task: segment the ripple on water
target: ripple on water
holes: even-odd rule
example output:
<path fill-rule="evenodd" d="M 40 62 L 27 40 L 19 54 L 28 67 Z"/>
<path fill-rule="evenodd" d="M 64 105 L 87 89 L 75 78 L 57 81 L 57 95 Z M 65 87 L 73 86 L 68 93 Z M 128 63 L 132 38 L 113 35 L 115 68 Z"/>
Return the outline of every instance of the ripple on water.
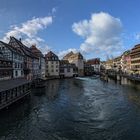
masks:
<path fill-rule="evenodd" d="M 135 140 L 139 139 L 140 119 L 140 107 L 135 103 L 139 101 L 139 90 L 133 86 L 127 87 L 125 82 L 125 86 L 118 85 L 114 83 L 105 83 L 99 80 L 101 79 L 83 78 L 75 78 L 77 79 L 56 80 L 47 82 L 47 87 L 45 93 L 41 96 L 34 96 L 34 93 L 30 100 L 21 104 L 20 106 L 16 106 L 15 108 L 8 112 L 3 113 L 0 117 L 0 139 L 9 140 L 60 140 L 114 140 Z"/>

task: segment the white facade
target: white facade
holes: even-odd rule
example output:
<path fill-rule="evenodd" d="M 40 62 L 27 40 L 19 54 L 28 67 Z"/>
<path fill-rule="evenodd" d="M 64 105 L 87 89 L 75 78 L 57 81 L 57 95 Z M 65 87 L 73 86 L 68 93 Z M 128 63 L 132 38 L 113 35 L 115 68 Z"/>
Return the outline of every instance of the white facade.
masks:
<path fill-rule="evenodd" d="M 94 68 L 95 73 L 96 72 L 100 72 L 100 66 L 101 68 L 100 64 L 95 64 L 91 66 L 95 67 Z"/>
<path fill-rule="evenodd" d="M 71 63 L 73 63 L 77 66 L 79 70 L 83 70 L 84 68 L 84 60 L 82 59 L 79 59 L 75 60 Z"/>
<path fill-rule="evenodd" d="M 67 60 L 70 62 L 68 63 L 72 63 L 75 64 L 78 69 L 78 75 L 80 76 L 84 76 L 84 62 L 83 57 L 81 53 L 75 53 L 71 52 L 69 53 L 65 56 L 64 56 L 63 60 Z"/>
<path fill-rule="evenodd" d="M 83 76 L 84 74 L 84 60 L 82 59 L 76 59 L 75 61 L 74 59 L 72 63 L 74 63 L 78 69 L 78 74 L 79 76 Z"/>
<path fill-rule="evenodd" d="M 45 77 L 54 77 L 52 76 L 56 77 L 59 77 L 59 70 L 60 64 L 58 56 L 56 55 L 51 51 L 49 52 L 45 55 L 46 69 Z"/>
<path fill-rule="evenodd" d="M 46 76 L 59 76 L 59 61 L 46 61 Z"/>
<path fill-rule="evenodd" d="M 64 68 L 64 73 L 65 77 L 73 77 L 73 68 Z"/>
<path fill-rule="evenodd" d="M 64 77 L 73 77 L 78 75 L 77 67 L 75 66 L 73 67 L 70 63 L 69 67 L 67 64 L 66 66 L 64 65 L 60 67 L 60 75 Z"/>
<path fill-rule="evenodd" d="M 23 66 L 24 59 L 22 55 L 15 53 L 13 53 L 13 78 L 17 78 L 24 77 Z"/>

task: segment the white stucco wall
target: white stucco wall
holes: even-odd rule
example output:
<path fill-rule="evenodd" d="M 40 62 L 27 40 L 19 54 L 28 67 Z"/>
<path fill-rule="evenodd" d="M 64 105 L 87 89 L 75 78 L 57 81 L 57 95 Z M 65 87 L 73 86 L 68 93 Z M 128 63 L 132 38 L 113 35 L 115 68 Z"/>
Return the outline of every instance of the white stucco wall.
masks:
<path fill-rule="evenodd" d="M 47 61 L 46 66 L 46 76 L 59 76 L 59 61 Z"/>

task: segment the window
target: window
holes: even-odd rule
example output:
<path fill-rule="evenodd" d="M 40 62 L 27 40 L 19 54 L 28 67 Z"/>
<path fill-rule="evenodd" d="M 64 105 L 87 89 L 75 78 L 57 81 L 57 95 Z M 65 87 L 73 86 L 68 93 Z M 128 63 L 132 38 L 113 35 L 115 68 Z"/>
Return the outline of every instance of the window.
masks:
<path fill-rule="evenodd" d="M 67 72 L 70 72 L 70 68 L 67 68 Z"/>
<path fill-rule="evenodd" d="M 60 73 L 64 73 L 64 68 L 61 68 L 60 71 Z"/>
<path fill-rule="evenodd" d="M 15 68 L 17 68 L 17 63 L 15 63 Z"/>
<path fill-rule="evenodd" d="M 17 59 L 17 55 L 15 53 L 14 58 Z"/>
<path fill-rule="evenodd" d="M 18 72 L 16 70 L 15 72 L 15 76 L 18 76 Z"/>

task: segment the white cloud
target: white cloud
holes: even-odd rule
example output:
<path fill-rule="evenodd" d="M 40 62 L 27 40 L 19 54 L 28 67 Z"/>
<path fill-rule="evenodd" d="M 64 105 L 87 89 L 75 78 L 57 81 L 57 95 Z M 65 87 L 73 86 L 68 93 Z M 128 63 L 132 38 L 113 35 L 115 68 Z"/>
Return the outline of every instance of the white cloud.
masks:
<path fill-rule="evenodd" d="M 38 32 L 39 31 L 43 29 L 48 27 L 51 23 L 52 24 L 53 19 L 52 18 L 51 16 L 47 17 L 39 18 L 34 18 L 30 20 L 29 20 L 26 22 L 21 24 L 23 25 L 19 26 L 11 26 L 11 27 L 10 31 L 6 33 L 4 38 L 3 39 L 4 41 L 8 41 L 6 40 L 11 36 L 19 37 L 20 36 L 25 36 L 29 38 L 33 38 L 36 37 L 36 36 Z"/>
<path fill-rule="evenodd" d="M 53 20 L 52 16 L 46 16 L 48 17 L 34 18 L 23 23 L 19 26 L 15 25 L 10 27 L 12 28 L 6 33 L 5 34 L 5 35 L 2 40 L 6 42 L 10 41 L 9 40 L 9 37 L 12 36 L 16 37 L 17 38 L 22 38 L 22 42 L 26 44 L 26 45 L 30 47 L 32 44 L 36 44 L 39 48 L 39 45 L 44 45 L 41 47 L 43 47 L 47 46 L 43 38 L 38 37 L 38 32 L 41 30 L 46 29 L 51 23 L 52 25 Z"/>
<path fill-rule="evenodd" d="M 51 47 L 46 44 L 42 47 L 39 47 L 40 50 L 44 55 L 49 52 L 52 48 L 53 47 Z"/>
<path fill-rule="evenodd" d="M 68 53 L 72 51 L 75 53 L 79 51 L 78 50 L 74 48 L 70 48 L 70 49 L 62 51 L 59 52 L 58 55 L 61 60 L 67 53 Z"/>
<path fill-rule="evenodd" d="M 80 50 L 84 53 L 92 53 L 99 56 L 105 56 L 110 53 L 115 54 L 119 53 L 122 49 L 122 42 L 121 38 L 122 30 L 122 24 L 120 20 L 120 19 L 114 17 L 107 13 L 101 12 L 99 13 L 92 14 L 91 19 L 87 20 L 84 20 L 77 23 L 75 23 L 72 25 L 72 29 L 77 35 L 81 36 L 84 40 L 84 41 L 80 46 Z"/>

